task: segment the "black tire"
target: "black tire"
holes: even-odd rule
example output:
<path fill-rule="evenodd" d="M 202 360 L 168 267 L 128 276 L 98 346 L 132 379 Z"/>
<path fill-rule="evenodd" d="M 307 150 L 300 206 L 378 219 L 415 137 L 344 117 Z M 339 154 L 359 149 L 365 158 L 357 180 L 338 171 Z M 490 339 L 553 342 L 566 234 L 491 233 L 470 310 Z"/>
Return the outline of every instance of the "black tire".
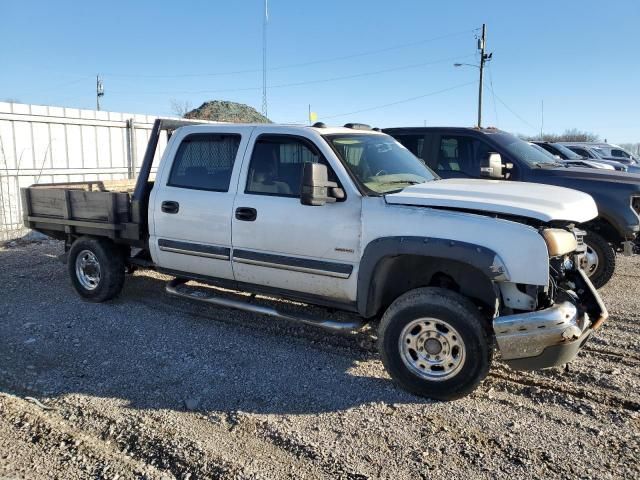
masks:
<path fill-rule="evenodd" d="M 598 258 L 598 264 L 594 269 L 584 268 L 594 286 L 598 289 L 606 285 L 612 277 L 615 270 L 616 262 L 616 254 L 614 248 L 600 235 L 592 231 L 588 231 L 584 238 L 588 251 L 592 251 Z"/>
<path fill-rule="evenodd" d="M 81 237 L 73 243 L 69 252 L 67 265 L 72 284 L 79 295 L 92 302 L 101 302 L 112 299 L 118 295 L 123 287 L 125 276 L 125 265 L 122 253 L 110 240 L 87 237 Z M 82 260 L 89 261 L 90 266 L 85 268 L 79 267 L 85 274 L 79 273 L 77 267 Z M 94 279 L 90 282 L 96 285 L 86 285 L 89 278 Z M 97 262 L 98 275 L 95 274 Z"/>
<path fill-rule="evenodd" d="M 493 352 L 488 338 L 485 321 L 474 304 L 463 296 L 452 291 L 440 288 L 428 287 L 413 290 L 404 294 L 394 301 L 382 317 L 379 328 L 378 348 L 384 365 L 391 377 L 403 388 L 417 395 L 440 400 L 451 400 L 462 397 L 472 392 L 488 374 L 492 359 Z M 443 326 L 438 321 L 445 322 L 452 328 L 447 335 L 453 331 L 459 335 L 460 339 L 453 335 L 453 339 L 463 344 L 463 348 L 458 350 L 463 352 L 463 358 L 449 378 L 424 378 L 434 374 L 433 366 L 421 376 L 407 364 L 403 358 L 401 343 L 404 329 L 420 319 L 436 319 L 434 326 Z M 434 334 L 422 325 L 418 331 L 420 336 Z M 422 343 L 425 356 L 427 354 L 426 343 Z M 414 335 L 415 327 L 407 334 Z"/>

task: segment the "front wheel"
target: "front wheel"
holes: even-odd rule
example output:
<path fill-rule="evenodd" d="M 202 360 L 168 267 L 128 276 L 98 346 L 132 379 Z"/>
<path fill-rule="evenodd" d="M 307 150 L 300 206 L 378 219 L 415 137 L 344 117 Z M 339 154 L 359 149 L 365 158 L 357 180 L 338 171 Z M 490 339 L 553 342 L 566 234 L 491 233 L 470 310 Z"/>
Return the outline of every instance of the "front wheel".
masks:
<path fill-rule="evenodd" d="M 598 289 L 607 284 L 613 275 L 616 264 L 616 256 L 615 251 L 611 245 L 600 235 L 592 231 L 587 231 L 584 241 L 586 245 L 585 261 L 583 267 L 593 285 Z"/>
<path fill-rule="evenodd" d="M 484 325 L 485 321 L 473 303 L 462 295 L 445 289 L 428 287 L 416 289 L 406 293 L 394 301 L 384 314 L 380 323 L 378 347 L 385 367 L 393 379 L 403 388 L 417 395 L 442 400 L 451 400 L 467 395 L 475 389 L 488 373 L 492 358 L 492 351 Z"/>
<path fill-rule="evenodd" d="M 124 282 L 125 267 L 123 255 L 113 243 L 108 240 L 89 237 L 81 237 L 74 242 L 70 248 L 67 265 L 73 287 L 83 298 L 95 302 L 102 302 L 116 297 L 122 289 Z"/>

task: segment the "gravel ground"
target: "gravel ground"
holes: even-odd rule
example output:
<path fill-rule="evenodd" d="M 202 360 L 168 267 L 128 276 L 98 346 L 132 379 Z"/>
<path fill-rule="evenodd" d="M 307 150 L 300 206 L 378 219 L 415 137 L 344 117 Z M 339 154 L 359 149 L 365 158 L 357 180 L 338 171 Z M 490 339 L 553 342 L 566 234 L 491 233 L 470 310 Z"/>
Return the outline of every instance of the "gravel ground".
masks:
<path fill-rule="evenodd" d="M 212 307 L 168 296 L 163 291 L 165 276 L 142 270 L 127 278 L 124 293 L 115 301 L 99 305 L 83 302 L 71 289 L 64 266 L 55 259 L 63 250 L 57 241 L 0 247 L 0 478 L 356 478 L 640 478 L 640 258 L 623 258 L 612 282 L 602 292 L 612 318 L 570 366 L 533 373 L 514 372 L 496 361 L 490 375 L 472 396 L 450 403 L 433 402 L 412 396 L 393 385 L 374 350 L 371 332 L 338 335 L 253 314 Z"/>

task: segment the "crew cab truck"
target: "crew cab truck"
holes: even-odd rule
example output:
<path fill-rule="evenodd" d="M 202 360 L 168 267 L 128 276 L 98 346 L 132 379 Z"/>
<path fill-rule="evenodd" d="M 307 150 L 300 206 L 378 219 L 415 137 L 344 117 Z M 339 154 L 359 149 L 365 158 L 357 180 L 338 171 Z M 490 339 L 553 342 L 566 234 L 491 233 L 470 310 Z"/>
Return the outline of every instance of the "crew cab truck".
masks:
<path fill-rule="evenodd" d="M 585 239 L 587 251 L 583 259 L 583 267 L 596 287 L 600 288 L 608 282 L 614 273 L 617 253 L 628 255 L 640 252 L 640 175 L 586 168 L 568 167 L 539 151 L 526 142 L 506 132 L 492 128 L 426 127 L 403 127 L 383 130 L 402 143 L 442 177 L 447 178 L 486 178 L 554 185 L 578 190 L 590 194 L 597 204 L 598 216 L 581 224 L 580 228 L 587 232 Z"/>
<path fill-rule="evenodd" d="M 534 369 L 555 366 L 572 360 L 582 345 L 607 317 L 606 307 L 581 268 L 582 235 L 573 225 L 586 222 L 598 214 L 592 198 L 580 192 L 551 186 L 469 180 L 442 180 L 389 135 L 351 125 L 339 128 L 271 125 L 194 124 L 158 119 L 153 128 L 141 170 L 134 189 L 109 190 L 107 183 L 35 185 L 22 191 L 26 226 L 65 241 L 69 276 L 76 291 L 87 300 L 100 302 L 115 298 L 123 287 L 126 269 L 151 268 L 175 277 L 165 286 L 169 294 L 311 324 L 331 330 L 356 330 L 368 322 L 378 322 L 378 344 L 383 362 L 391 377 L 410 392 L 438 399 L 452 399 L 470 393 L 488 373 L 495 348 L 513 368 Z M 326 307 L 326 315 L 304 315 L 287 310 L 285 302 L 266 303 L 246 291 Z M 148 177 L 161 130 L 171 134 L 153 182 Z M 207 288 L 211 293 L 202 294 L 201 282 L 226 289 Z M 338 309 L 348 312 L 338 320 L 330 313 Z M 245 292 L 241 295 L 227 294 L 227 289 Z M 536 227 L 520 220 L 535 219 Z"/>

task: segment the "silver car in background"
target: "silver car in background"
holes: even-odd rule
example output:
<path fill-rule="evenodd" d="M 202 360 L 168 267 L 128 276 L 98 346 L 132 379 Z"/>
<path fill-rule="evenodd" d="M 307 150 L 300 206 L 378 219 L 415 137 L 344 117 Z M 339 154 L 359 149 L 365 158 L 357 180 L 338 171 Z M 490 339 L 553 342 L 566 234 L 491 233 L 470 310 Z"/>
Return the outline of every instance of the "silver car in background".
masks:
<path fill-rule="evenodd" d="M 590 159 L 601 162 L 616 162 L 625 166 L 627 171 L 631 173 L 640 173 L 640 164 L 637 163 L 635 159 L 631 158 L 611 157 L 605 155 L 605 150 L 597 144 L 592 144 L 584 142 L 560 142 L 558 143 L 565 146 L 579 155 L 588 157 Z"/>
<path fill-rule="evenodd" d="M 620 163 L 586 158 L 576 153 L 563 145 L 555 143 L 540 141 L 528 142 L 537 149 L 553 157 L 563 164 L 568 166 L 609 170 L 627 171 L 627 167 Z"/>

